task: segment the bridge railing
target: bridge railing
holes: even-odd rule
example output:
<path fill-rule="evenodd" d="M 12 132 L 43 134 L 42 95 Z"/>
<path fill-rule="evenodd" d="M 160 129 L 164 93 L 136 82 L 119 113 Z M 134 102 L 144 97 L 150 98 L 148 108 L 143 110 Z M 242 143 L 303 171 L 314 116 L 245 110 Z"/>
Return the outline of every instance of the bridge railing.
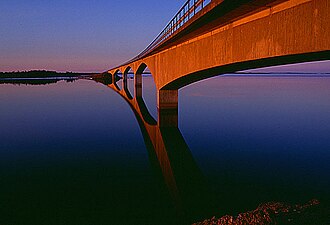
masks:
<path fill-rule="evenodd" d="M 144 50 L 137 56 L 133 59 L 131 61 L 141 58 L 149 53 L 159 46 L 167 40 L 180 28 L 190 20 L 207 5 L 213 0 L 188 0 L 181 8 L 178 12 L 166 26 L 153 41 L 149 44 L 145 50 Z"/>

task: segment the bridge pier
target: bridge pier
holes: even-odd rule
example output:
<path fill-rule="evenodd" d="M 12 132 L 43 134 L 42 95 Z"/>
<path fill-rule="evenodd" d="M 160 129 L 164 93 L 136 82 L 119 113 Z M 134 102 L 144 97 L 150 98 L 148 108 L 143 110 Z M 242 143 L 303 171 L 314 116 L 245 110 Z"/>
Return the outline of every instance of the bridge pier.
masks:
<path fill-rule="evenodd" d="M 178 125 L 178 90 L 158 90 L 157 93 L 157 99 L 158 119 L 158 126 L 161 127 L 177 127 Z"/>
<path fill-rule="evenodd" d="M 115 74 L 113 73 L 109 74 L 111 75 L 112 83 L 115 84 Z"/>
<path fill-rule="evenodd" d="M 128 75 L 126 71 L 124 74 L 123 72 L 123 89 L 126 95 L 129 99 L 133 99 L 133 98 L 128 88 Z"/>
<path fill-rule="evenodd" d="M 139 73 L 135 74 L 134 79 L 134 96 L 137 98 L 142 98 L 142 74 L 137 74 Z"/>
<path fill-rule="evenodd" d="M 126 90 L 128 89 L 127 80 L 127 74 L 125 73 L 123 73 L 122 78 L 122 84 L 123 90 L 127 91 Z"/>

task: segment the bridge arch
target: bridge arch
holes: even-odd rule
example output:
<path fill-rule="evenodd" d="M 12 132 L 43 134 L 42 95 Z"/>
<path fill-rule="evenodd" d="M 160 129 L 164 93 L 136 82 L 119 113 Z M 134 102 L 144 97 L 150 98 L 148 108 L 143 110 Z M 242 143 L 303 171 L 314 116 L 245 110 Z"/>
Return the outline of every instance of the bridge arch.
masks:
<path fill-rule="evenodd" d="M 132 83 L 131 80 L 134 79 L 134 72 L 131 66 L 127 66 L 124 71 L 123 74 L 123 89 L 125 93 L 128 98 L 128 99 L 132 100 L 134 97 L 134 88 L 134 84 L 130 84 Z M 133 89 L 133 90 L 129 90 L 132 89 Z"/>
<path fill-rule="evenodd" d="M 133 70 L 131 66 L 127 66 L 125 69 L 123 74 L 126 75 L 128 74 L 130 70 Z"/>
<path fill-rule="evenodd" d="M 117 69 L 113 74 L 113 83 L 117 90 L 119 91 L 123 89 L 123 86 L 121 81 L 123 78 L 123 74 L 121 70 L 119 69 Z"/>
<path fill-rule="evenodd" d="M 111 71 L 106 71 L 108 72 L 104 72 L 103 74 L 105 77 L 110 79 L 112 81 L 109 83 L 113 83 L 113 73 L 112 75 Z"/>
<path fill-rule="evenodd" d="M 136 73 L 137 74 L 142 74 L 147 67 L 148 67 L 146 63 L 142 62 L 138 67 Z"/>
<path fill-rule="evenodd" d="M 157 100 L 156 102 L 157 96 L 157 91 L 156 84 L 154 79 L 154 75 L 146 63 L 142 62 L 138 66 L 134 75 L 135 85 L 135 97 L 137 101 L 139 107 L 142 112 L 143 110 L 143 114 L 147 123 L 152 124 L 156 124 L 158 115 L 157 114 Z M 146 72 L 152 76 L 150 76 L 146 77 Z"/>
<path fill-rule="evenodd" d="M 315 52 L 300 54 L 283 56 L 279 56 L 245 61 L 209 68 L 202 70 L 190 73 L 173 80 L 169 83 L 160 88 L 160 90 L 177 90 L 188 85 L 205 79 L 224 74 L 229 73 L 233 73 L 245 70 L 263 68 L 273 66 L 293 64 L 297 63 L 310 62 L 317 61 L 330 60 L 330 51 L 324 51 L 320 52 Z"/>

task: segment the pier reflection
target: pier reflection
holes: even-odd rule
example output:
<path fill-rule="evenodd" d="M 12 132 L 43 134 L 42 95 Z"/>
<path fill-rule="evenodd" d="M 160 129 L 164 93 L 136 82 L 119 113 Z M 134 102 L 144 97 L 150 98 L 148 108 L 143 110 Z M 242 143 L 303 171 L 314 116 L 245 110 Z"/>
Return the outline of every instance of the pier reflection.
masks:
<path fill-rule="evenodd" d="M 286 200 L 286 198 L 271 198 L 286 193 L 261 185 L 249 186 L 250 185 L 242 186 L 221 187 L 221 191 L 212 189 L 203 175 L 191 153 L 191 152 L 178 127 L 178 94 L 177 90 L 160 90 L 158 94 L 158 101 L 157 105 L 158 113 L 158 119 L 157 121 L 150 115 L 142 97 L 142 86 L 138 79 L 135 79 L 135 95 L 132 99 L 124 89 L 128 82 L 123 80 L 124 85 L 123 90 L 119 90 L 111 81 L 108 76 L 106 83 L 101 79 L 97 80 L 110 88 L 120 95 L 129 105 L 137 120 L 147 148 L 150 161 L 153 169 L 158 175 L 162 183 L 166 186 L 178 214 L 178 218 L 181 220 L 179 224 L 190 224 L 197 221 L 202 221 L 207 218 L 211 218 L 215 215 L 221 215 L 222 217 L 218 219 L 210 219 L 204 224 L 270 224 L 294 218 L 295 221 L 308 221 L 300 224 L 306 224 L 310 221 L 320 221 L 319 225 L 328 220 L 325 215 L 330 211 L 327 206 L 315 199 L 303 200 L 297 204 Z M 226 216 L 225 212 L 233 215 L 231 216 Z M 258 189 L 258 187 L 262 187 L 267 190 Z M 263 192 L 267 194 L 262 198 Z"/>
<path fill-rule="evenodd" d="M 207 182 L 195 161 L 188 146 L 183 137 L 177 125 L 178 115 L 177 107 L 162 108 L 158 110 L 158 121 L 155 120 L 149 113 L 140 92 L 136 91 L 136 97 L 134 98 L 127 94 L 124 87 L 120 90 L 112 83 L 107 80 L 97 79 L 97 82 L 101 82 L 119 94 L 129 105 L 137 120 L 144 139 L 145 144 L 147 148 L 150 162 L 154 171 L 166 186 L 177 212 L 179 220 L 187 222 L 193 222 L 193 220 L 200 219 L 200 215 L 206 216 L 214 214 L 214 205 L 212 202 L 212 194 Z M 128 82 L 123 82 L 124 86 Z"/>

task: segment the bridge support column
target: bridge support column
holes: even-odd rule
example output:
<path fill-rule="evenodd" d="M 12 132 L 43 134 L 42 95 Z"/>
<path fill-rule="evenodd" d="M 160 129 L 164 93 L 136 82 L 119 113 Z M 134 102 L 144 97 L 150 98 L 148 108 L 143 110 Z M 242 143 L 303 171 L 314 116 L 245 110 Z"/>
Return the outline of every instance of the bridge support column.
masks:
<path fill-rule="evenodd" d="M 134 79 L 134 95 L 137 99 L 138 98 L 142 97 L 142 74 L 135 74 Z"/>
<path fill-rule="evenodd" d="M 115 84 L 116 84 L 116 79 L 117 75 L 116 74 L 112 74 L 112 83 Z"/>
<path fill-rule="evenodd" d="M 127 98 L 131 99 L 132 97 L 130 93 L 129 94 L 128 85 L 128 76 L 126 72 L 124 73 L 123 74 L 123 78 L 122 82 L 123 82 L 122 84 L 123 90 Z"/>
<path fill-rule="evenodd" d="M 125 89 L 125 93 L 128 89 L 127 78 L 127 73 L 123 73 L 122 81 L 123 83 L 122 82 L 123 86 L 122 85 L 123 89 L 124 91 Z"/>
<path fill-rule="evenodd" d="M 178 90 L 159 90 L 157 93 L 157 99 L 158 119 L 158 126 L 161 127 L 177 127 L 178 125 Z"/>
<path fill-rule="evenodd" d="M 124 85 L 125 83 L 127 88 L 127 73 L 123 73 L 122 77 L 123 75 L 122 80 L 123 78 L 123 87 L 125 87 L 125 85 Z"/>

